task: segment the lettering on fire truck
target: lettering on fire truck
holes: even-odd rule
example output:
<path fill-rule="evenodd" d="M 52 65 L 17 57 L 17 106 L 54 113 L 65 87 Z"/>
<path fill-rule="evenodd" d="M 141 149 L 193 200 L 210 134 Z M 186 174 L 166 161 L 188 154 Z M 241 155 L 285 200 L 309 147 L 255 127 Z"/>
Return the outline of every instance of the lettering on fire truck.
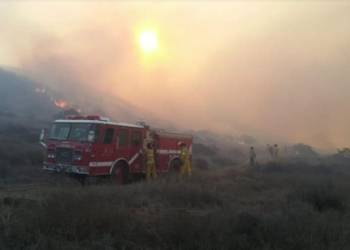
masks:
<path fill-rule="evenodd" d="M 44 163 L 44 169 L 48 171 L 61 171 L 86 176 L 108 176 L 125 181 L 136 175 L 143 175 L 145 172 L 145 160 L 142 153 L 147 146 L 147 143 L 153 143 L 154 149 L 157 171 L 163 173 L 179 171 L 180 148 L 178 144 L 180 141 L 185 143 L 189 149 L 191 161 L 193 138 L 191 135 L 165 131 L 161 129 L 157 129 L 151 128 L 142 121 L 139 121 L 134 124 L 112 122 L 107 118 L 94 115 L 84 116 L 80 115 L 78 116 L 68 116 L 64 119 L 57 120 L 53 122 L 47 143 L 39 142 L 47 148 L 47 154 Z M 40 136 L 42 141 L 43 135 Z"/>

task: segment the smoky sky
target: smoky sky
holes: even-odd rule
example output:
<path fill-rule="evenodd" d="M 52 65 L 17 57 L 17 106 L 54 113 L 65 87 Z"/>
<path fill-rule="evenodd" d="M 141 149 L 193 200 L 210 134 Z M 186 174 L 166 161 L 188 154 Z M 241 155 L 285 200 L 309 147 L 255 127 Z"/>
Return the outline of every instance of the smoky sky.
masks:
<path fill-rule="evenodd" d="M 0 65 L 9 62 L 23 69 L 28 75 L 68 97 L 75 97 L 76 102 L 103 102 L 103 95 L 111 95 L 122 99 L 140 109 L 187 129 L 208 129 L 233 134 L 250 134 L 265 141 L 302 142 L 325 148 L 343 147 L 350 144 L 350 118 L 348 111 L 350 104 L 350 4 L 344 1 L 336 2 L 283 2 L 271 1 L 241 3 L 242 1 L 181 3 L 136 2 L 131 4 L 106 2 L 86 4 L 80 2 L 47 4 L 40 2 L 28 3 L 20 2 L 13 4 L 1 3 L 3 11 L 9 14 L 1 18 L 4 39 L 0 44 L 0 51 L 6 51 Z M 144 55 L 137 44 L 137 35 L 144 27 L 154 29 L 159 37 L 160 53 L 149 56 Z"/>

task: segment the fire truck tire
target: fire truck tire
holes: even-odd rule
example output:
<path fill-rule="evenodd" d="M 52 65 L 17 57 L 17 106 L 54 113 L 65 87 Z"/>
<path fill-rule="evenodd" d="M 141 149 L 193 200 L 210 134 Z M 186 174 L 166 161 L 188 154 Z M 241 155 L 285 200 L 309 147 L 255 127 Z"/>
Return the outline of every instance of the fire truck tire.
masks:
<path fill-rule="evenodd" d="M 130 177 L 129 167 L 127 163 L 123 162 L 117 162 L 113 167 L 110 177 L 113 182 L 118 182 L 121 184 L 125 184 L 129 183 Z M 117 181 L 115 178 L 115 174 L 118 169 L 122 170 L 121 171 L 121 179 Z"/>
<path fill-rule="evenodd" d="M 170 175 L 178 175 L 180 173 L 181 165 L 181 161 L 179 159 L 175 158 L 176 159 L 173 159 L 170 165 L 169 172 Z"/>

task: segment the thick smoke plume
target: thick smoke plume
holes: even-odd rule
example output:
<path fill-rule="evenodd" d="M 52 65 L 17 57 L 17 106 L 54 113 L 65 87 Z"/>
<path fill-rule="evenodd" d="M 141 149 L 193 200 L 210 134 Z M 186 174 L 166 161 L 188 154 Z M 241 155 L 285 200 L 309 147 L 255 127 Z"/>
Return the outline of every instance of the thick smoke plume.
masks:
<path fill-rule="evenodd" d="M 266 141 L 303 142 L 326 148 L 350 145 L 349 115 L 350 99 L 350 49 L 350 4 L 345 2 L 333 3 L 239 3 L 180 3 L 127 4 L 107 2 L 100 4 L 83 4 L 79 2 L 59 4 L 37 4 L 37 13 L 26 12 L 25 4 L 19 1 L 18 6 L 12 8 L 13 15 L 9 17 L 7 39 L 19 41 L 7 46 L 11 47 L 19 64 L 28 75 L 54 90 L 63 94 L 62 98 L 79 103 L 82 107 L 102 105 L 110 114 L 120 107 L 127 107 L 126 115 L 136 110 L 137 116 L 157 117 L 187 129 L 209 129 L 233 134 L 242 133 L 253 135 Z M 155 29 L 160 39 L 160 53 L 148 57 L 142 53 L 137 43 L 137 33 L 148 26 Z"/>

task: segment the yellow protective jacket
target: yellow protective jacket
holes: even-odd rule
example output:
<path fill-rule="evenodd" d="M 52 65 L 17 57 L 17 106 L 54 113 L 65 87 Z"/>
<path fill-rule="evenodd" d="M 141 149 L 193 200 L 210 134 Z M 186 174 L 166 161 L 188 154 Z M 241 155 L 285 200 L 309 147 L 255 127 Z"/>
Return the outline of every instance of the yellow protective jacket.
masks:
<path fill-rule="evenodd" d="M 189 154 L 189 150 L 185 147 L 181 149 L 181 162 L 188 162 L 190 161 Z"/>
<path fill-rule="evenodd" d="M 155 163 L 154 157 L 154 153 L 153 149 L 145 149 L 146 161 L 148 163 Z"/>
<path fill-rule="evenodd" d="M 250 152 L 250 158 L 255 158 L 256 156 L 254 149 L 251 149 Z"/>
<path fill-rule="evenodd" d="M 274 152 L 275 150 L 275 157 L 278 158 L 280 157 L 280 152 L 278 147 L 275 147 Z"/>

